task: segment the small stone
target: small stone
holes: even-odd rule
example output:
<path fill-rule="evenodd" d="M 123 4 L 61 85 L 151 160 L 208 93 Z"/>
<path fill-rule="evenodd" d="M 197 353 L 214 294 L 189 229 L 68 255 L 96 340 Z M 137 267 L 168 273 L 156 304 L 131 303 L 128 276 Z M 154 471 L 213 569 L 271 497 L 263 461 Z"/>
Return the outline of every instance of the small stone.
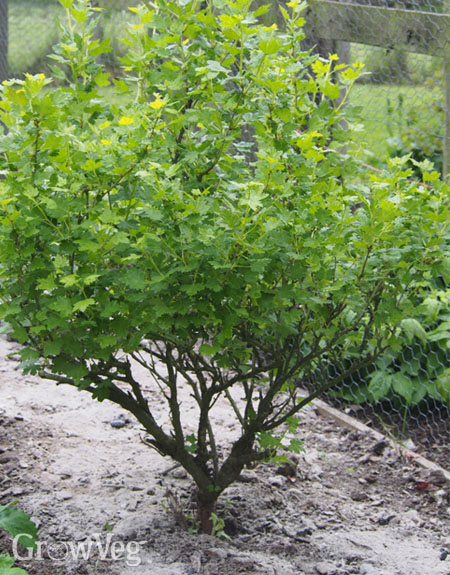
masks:
<path fill-rule="evenodd" d="M 365 479 L 367 483 L 371 484 L 375 483 L 378 479 L 377 475 L 373 474 L 369 474 L 365 476 Z"/>
<path fill-rule="evenodd" d="M 188 476 L 186 471 L 182 468 L 176 468 L 178 469 L 174 469 L 171 473 L 171 476 L 176 479 L 186 479 Z"/>
<path fill-rule="evenodd" d="M 377 519 L 377 523 L 382 526 L 388 525 L 390 522 L 395 516 L 395 514 L 384 514 Z"/>
<path fill-rule="evenodd" d="M 449 555 L 449 551 L 448 551 L 445 549 L 441 551 L 440 557 L 440 561 L 442 561 L 446 560 L 447 556 Z"/>
<path fill-rule="evenodd" d="M 383 439 L 379 441 L 372 447 L 372 451 L 375 455 L 379 456 L 382 455 L 384 451 L 389 445 L 388 441 L 384 439 Z"/>
<path fill-rule="evenodd" d="M 61 480 L 67 480 L 71 478 L 72 476 L 72 474 L 68 472 L 63 472 L 59 474 L 59 476 Z M 80 483 L 80 480 L 79 481 Z"/>
<path fill-rule="evenodd" d="M 366 501 L 368 498 L 368 496 L 366 492 L 360 490 L 356 490 L 352 492 L 351 492 L 350 496 L 353 501 L 357 501 L 359 502 Z"/>
<path fill-rule="evenodd" d="M 337 574 L 337 570 L 336 566 L 330 563 L 326 562 L 322 562 L 317 564 L 316 564 L 314 568 L 316 572 L 320 575 L 335 575 Z"/>
<path fill-rule="evenodd" d="M 377 568 L 373 563 L 365 562 L 361 564 L 360 569 L 360 575 L 383 575 L 382 571 Z"/>
<path fill-rule="evenodd" d="M 427 480 L 431 483 L 438 486 L 443 486 L 447 483 L 447 479 L 443 471 L 438 469 L 437 470 L 433 470 L 428 473 Z"/>
<path fill-rule="evenodd" d="M 405 448 L 410 451 L 414 452 L 417 448 L 416 444 L 409 438 L 403 444 L 404 448 Z"/>
<path fill-rule="evenodd" d="M 139 506 L 140 500 L 136 499 L 134 500 L 129 502 L 126 506 L 126 508 L 128 511 L 135 512 Z"/>
<path fill-rule="evenodd" d="M 444 505 L 446 501 L 448 496 L 447 491 L 443 489 L 438 489 L 433 495 L 434 498 L 438 506 L 440 507 Z"/>
<path fill-rule="evenodd" d="M 19 496 L 26 495 L 27 493 L 26 489 L 21 487 L 13 487 L 11 490 L 11 494 L 16 497 Z"/>
<path fill-rule="evenodd" d="M 273 486 L 278 487 L 282 487 L 284 484 L 284 482 L 282 478 L 277 476 L 274 476 L 269 478 L 269 483 Z"/>
<path fill-rule="evenodd" d="M 238 479 L 239 482 L 246 483 L 254 483 L 258 482 L 258 478 L 257 474 L 251 471 L 242 471 Z"/>
<path fill-rule="evenodd" d="M 128 423 L 121 418 L 116 418 L 110 421 L 110 425 L 114 428 L 119 429 L 125 427 L 127 424 Z"/>
<path fill-rule="evenodd" d="M 152 496 L 156 494 L 156 492 L 154 488 L 149 488 L 148 490 L 147 488 L 146 494 L 150 496 Z"/>
<path fill-rule="evenodd" d="M 221 560 L 225 560 L 228 554 L 228 553 L 225 549 L 215 548 L 211 548 L 206 550 L 206 554 L 207 554 L 217 559 Z"/>
<path fill-rule="evenodd" d="M 63 490 L 56 494 L 56 499 L 59 501 L 64 501 L 72 499 L 73 497 L 72 493 L 66 490 Z"/>
<path fill-rule="evenodd" d="M 358 459 L 358 463 L 368 463 L 370 461 L 371 457 L 370 453 L 367 453 Z"/>
<path fill-rule="evenodd" d="M 296 465 L 292 463 L 286 462 L 281 465 L 277 468 L 276 473 L 283 476 L 291 478 L 295 478 L 297 471 L 297 467 Z"/>
<path fill-rule="evenodd" d="M 422 527 L 424 524 L 424 522 L 416 509 L 411 509 L 400 516 L 398 516 L 399 521 L 407 526 L 416 527 Z"/>
<path fill-rule="evenodd" d="M 317 464 L 313 463 L 308 471 L 308 476 L 313 479 L 316 479 L 323 475 L 323 471 L 321 467 Z"/>

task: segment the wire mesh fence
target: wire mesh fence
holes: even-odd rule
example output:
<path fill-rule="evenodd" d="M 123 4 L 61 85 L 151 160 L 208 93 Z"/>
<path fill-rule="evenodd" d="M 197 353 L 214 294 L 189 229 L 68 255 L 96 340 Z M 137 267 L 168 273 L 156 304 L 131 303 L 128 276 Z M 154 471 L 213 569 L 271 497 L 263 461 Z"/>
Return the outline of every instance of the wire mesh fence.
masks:
<path fill-rule="evenodd" d="M 428 159 L 434 162 L 438 170 L 445 171 L 450 148 L 450 0 L 364 0 L 345 2 L 325 0 L 311 0 L 305 27 L 308 45 L 316 45 L 322 54 L 339 53 L 341 60 L 363 61 L 366 73 L 354 88 L 351 99 L 360 106 L 366 127 L 356 136 L 351 152 L 363 154 L 365 162 L 381 168 L 389 156 L 409 154 L 417 161 Z M 411 329 L 402 346 L 362 372 L 351 376 L 327 396 L 330 400 L 357 414 L 375 427 L 380 427 L 402 440 L 411 438 L 419 449 L 430 449 L 443 465 L 447 465 L 450 458 L 450 305 L 443 298 L 431 321 L 424 315 L 424 329 L 433 333 L 434 341 L 426 342 L 419 331 Z M 49 72 L 52 61 L 47 57 L 60 36 L 58 21 L 65 13 L 58 0 L 13 0 L 0 0 L 0 78 L 21 77 L 25 73 Z M 126 45 L 121 42 L 127 21 L 133 23 L 133 14 L 127 8 L 139 3 L 133 0 L 94 0 L 93 4 L 101 8 L 98 35 L 112 38 L 112 49 L 104 63 L 113 74 L 120 74 L 122 57 L 126 52 Z M 446 289 L 445 281 L 440 278 L 442 291 Z"/>

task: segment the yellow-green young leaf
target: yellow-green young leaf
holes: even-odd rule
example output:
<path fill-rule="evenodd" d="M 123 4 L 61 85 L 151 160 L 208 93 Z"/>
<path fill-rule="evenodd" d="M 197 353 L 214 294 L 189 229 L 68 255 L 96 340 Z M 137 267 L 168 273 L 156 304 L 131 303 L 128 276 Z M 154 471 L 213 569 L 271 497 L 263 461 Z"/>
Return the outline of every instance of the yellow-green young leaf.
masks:
<path fill-rule="evenodd" d="M 324 62 L 320 59 L 316 59 L 312 64 L 311 67 L 318 79 L 325 75 L 330 71 L 330 63 L 328 62 Z"/>
<path fill-rule="evenodd" d="M 59 0 L 59 2 L 64 8 L 68 9 L 72 8 L 73 2 L 73 0 Z"/>
<path fill-rule="evenodd" d="M 96 303 L 94 299 L 92 298 L 88 298 L 83 300 L 82 300 L 75 303 L 73 307 L 73 312 L 75 312 L 79 311 L 83 312 L 89 307 L 95 304 Z"/>
<path fill-rule="evenodd" d="M 340 92 L 339 87 L 335 84 L 330 83 L 332 82 L 326 82 L 321 88 L 322 91 L 325 96 L 331 99 L 335 99 L 339 98 L 340 94 Z"/>
<path fill-rule="evenodd" d="M 226 14 L 218 16 L 221 23 L 224 28 L 233 28 L 240 25 L 239 24 L 241 18 L 236 15 L 232 16 Z"/>
<path fill-rule="evenodd" d="M 65 288 L 71 287 L 77 284 L 79 280 L 78 276 L 75 274 L 70 274 L 60 279 L 60 281 L 63 285 Z"/>
<path fill-rule="evenodd" d="M 37 285 L 38 289 L 44 290 L 47 291 L 51 291 L 57 287 L 55 283 L 54 278 L 53 276 L 49 276 L 46 278 L 40 279 Z"/>
<path fill-rule="evenodd" d="M 271 7 L 271 5 L 266 4 L 261 6 L 253 13 L 254 17 L 258 17 L 265 14 L 270 11 Z"/>
<path fill-rule="evenodd" d="M 439 180 L 440 176 L 440 173 L 436 171 L 434 171 L 430 173 L 428 172 L 424 172 L 423 175 L 423 181 L 426 182 L 430 182 Z"/>
<path fill-rule="evenodd" d="M 91 159 L 88 159 L 81 167 L 83 170 L 88 171 L 94 171 L 100 167 L 101 167 L 102 163 L 102 161 L 101 160 L 95 161 Z"/>
<path fill-rule="evenodd" d="M 267 55 L 273 54 L 279 51 L 282 46 L 282 41 L 277 38 L 271 38 L 270 40 L 266 41 L 267 40 L 262 40 L 259 45 L 259 47 L 262 52 Z"/>
<path fill-rule="evenodd" d="M 85 10 L 78 10 L 73 8 L 71 12 L 76 21 L 81 23 L 86 22 L 88 15 L 87 11 Z"/>
<path fill-rule="evenodd" d="M 99 274 L 92 274 L 83 278 L 83 284 L 86 285 L 90 285 L 96 281 L 100 276 Z"/>
<path fill-rule="evenodd" d="M 95 82 L 98 87 L 105 87 L 110 85 L 110 79 L 109 81 L 110 74 L 107 72 L 99 72 L 95 77 Z"/>
<path fill-rule="evenodd" d="M 165 106 L 166 105 L 166 101 L 161 99 L 158 97 L 156 97 L 156 99 L 150 103 L 150 107 L 156 110 L 158 110 Z"/>
<path fill-rule="evenodd" d="M 359 71 L 352 69 L 354 68 L 349 67 L 341 73 L 341 77 L 342 79 L 351 81 L 356 80 L 359 76 L 360 75 Z"/>
<path fill-rule="evenodd" d="M 14 558 L 5 553 L 2 554 L 0 554 L 0 575 L 28 575 L 28 572 L 23 569 L 18 567 L 14 567 Z"/>

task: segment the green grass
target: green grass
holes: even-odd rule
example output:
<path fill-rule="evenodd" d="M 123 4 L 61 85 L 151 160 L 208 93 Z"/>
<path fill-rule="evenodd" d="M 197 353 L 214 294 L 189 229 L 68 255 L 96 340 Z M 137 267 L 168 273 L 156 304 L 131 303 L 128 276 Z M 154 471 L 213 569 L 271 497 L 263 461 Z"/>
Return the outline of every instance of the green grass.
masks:
<path fill-rule="evenodd" d="M 385 161 L 389 154 L 388 138 L 398 135 L 405 123 L 405 115 L 411 110 L 423 110 L 422 122 L 423 130 L 428 129 L 431 136 L 435 135 L 439 128 L 438 124 L 441 120 L 431 109 L 436 99 L 436 92 L 425 86 L 356 84 L 353 89 L 350 99 L 351 103 L 361 106 L 364 129 L 354 135 L 352 149 L 353 151 L 363 148 L 369 151 L 366 157 L 370 162 L 379 165 Z M 399 112 L 399 102 L 403 98 L 403 112 Z M 388 111 L 391 106 L 392 112 Z"/>
<path fill-rule="evenodd" d="M 46 57 L 51 51 L 53 45 L 58 41 L 59 31 L 57 24 L 58 17 L 62 14 L 62 9 L 55 2 L 27 0 L 9 2 L 9 65 L 11 77 L 20 77 L 26 72 L 34 73 L 45 69 L 47 59 Z"/>
<path fill-rule="evenodd" d="M 52 46 L 58 42 L 60 35 L 58 24 L 58 18 L 64 18 L 64 10 L 56 0 L 15 0 L 9 3 L 9 68 L 11 77 L 21 77 L 26 72 L 31 73 L 46 72 L 51 61 L 47 57 L 52 51 Z M 114 0 L 102 0 L 100 4 L 104 9 L 101 15 L 101 20 L 104 36 L 110 36 L 113 40 L 112 45 L 113 49 L 106 62 L 110 68 L 118 68 L 118 58 L 123 55 L 124 50 L 120 40 L 124 35 L 126 23 L 134 21 L 136 17 L 127 9 L 128 5 L 136 4 L 138 1 Z"/>

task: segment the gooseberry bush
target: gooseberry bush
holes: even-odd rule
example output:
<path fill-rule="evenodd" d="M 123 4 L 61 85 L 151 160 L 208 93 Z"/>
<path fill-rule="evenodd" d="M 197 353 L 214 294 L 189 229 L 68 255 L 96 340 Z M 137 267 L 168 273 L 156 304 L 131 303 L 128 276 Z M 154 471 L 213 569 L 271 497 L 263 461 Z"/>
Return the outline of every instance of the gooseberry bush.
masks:
<path fill-rule="evenodd" d="M 146 444 L 179 463 L 195 481 L 200 529 L 211 533 L 217 497 L 238 478 L 244 467 L 275 457 L 282 448 L 301 449 L 294 432 L 300 408 L 402 341 L 402 320 L 414 318 L 416 296 L 445 266 L 444 251 L 448 221 L 448 187 L 430 171 L 423 175 L 435 185 L 429 189 L 410 181 L 403 160 L 392 161 L 392 172 L 359 185 L 361 168 L 345 151 L 348 130 L 355 121 L 345 97 L 359 73 L 359 66 L 341 66 L 334 54 L 327 60 L 301 50 L 304 5 L 295 0 L 280 8 L 284 23 L 280 28 L 259 22 L 267 7 L 252 9 L 249 0 L 162 0 L 132 9 L 121 78 L 112 78 L 100 62 L 110 43 L 95 37 L 96 11 L 87 1 L 60 0 L 66 11 L 61 43 L 55 48 L 53 79 L 39 75 L 6 82 L 1 88 L 0 119 L 7 128 L 0 140 L 0 231 L 1 315 L 23 346 L 23 369 L 84 390 L 100 401 L 108 399 L 134 415 L 148 434 Z M 230 445 L 222 445 L 214 410 L 218 403 L 229 408 L 229 423 L 235 422 L 240 430 Z M 163 400 L 170 416 L 164 420 L 152 406 Z M 185 409 L 186 388 L 197 411 Z M 305 398 L 300 388 L 311 390 Z"/>

